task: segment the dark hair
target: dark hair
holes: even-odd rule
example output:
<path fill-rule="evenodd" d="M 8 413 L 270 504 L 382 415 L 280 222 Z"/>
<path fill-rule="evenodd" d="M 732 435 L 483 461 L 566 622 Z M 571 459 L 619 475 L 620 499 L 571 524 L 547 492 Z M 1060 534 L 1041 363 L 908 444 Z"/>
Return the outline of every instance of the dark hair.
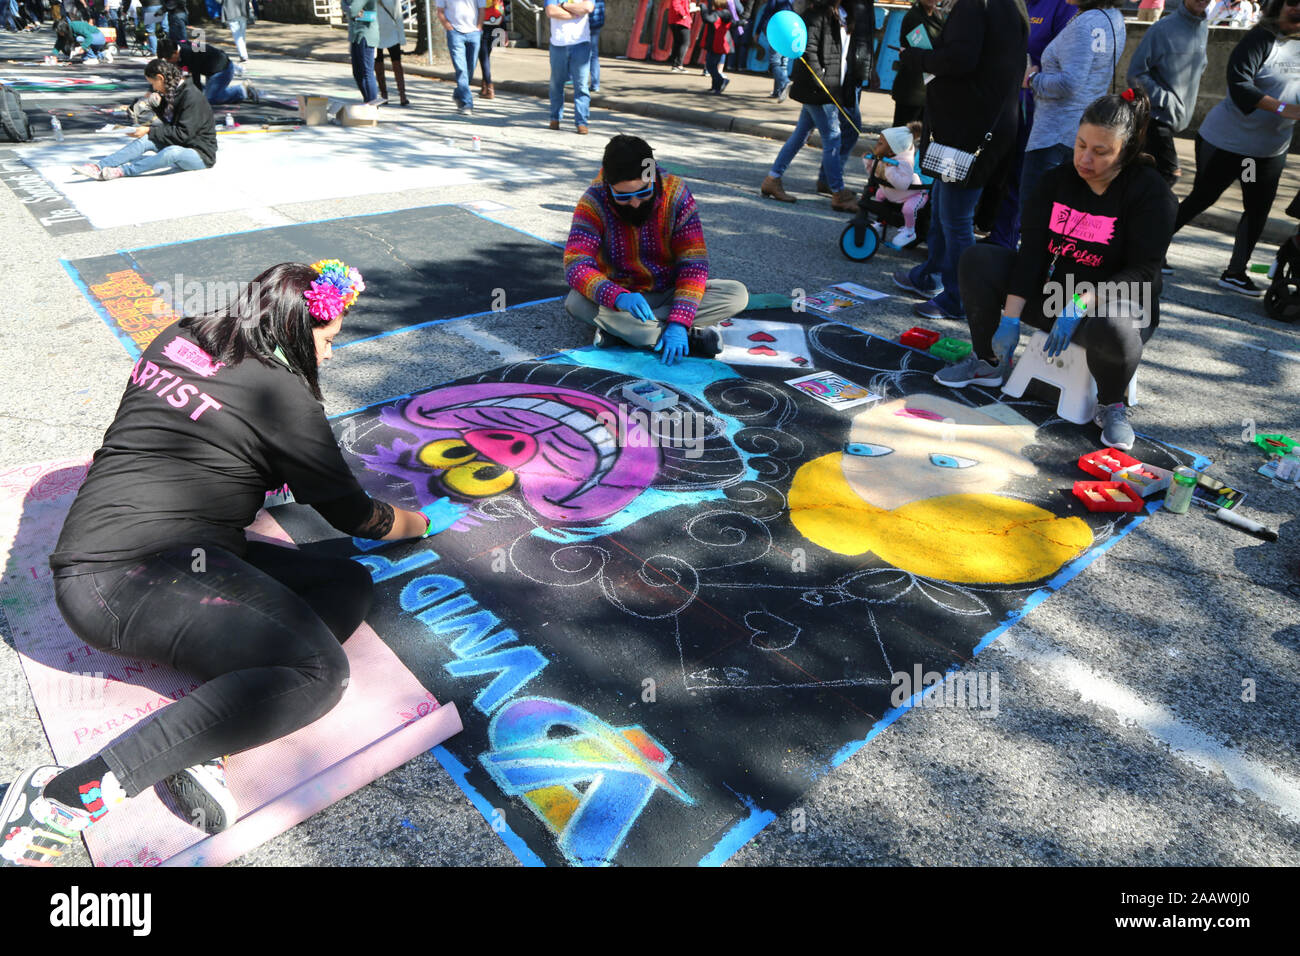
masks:
<path fill-rule="evenodd" d="M 179 48 L 178 44 L 169 37 L 158 38 L 156 45 L 157 57 L 164 60 L 170 60 L 170 58 Z"/>
<path fill-rule="evenodd" d="M 1080 123 L 1098 126 L 1110 130 L 1124 141 L 1117 163 L 1121 170 L 1136 160 L 1147 165 L 1154 165 L 1154 159 L 1143 151 L 1150 114 L 1150 100 L 1145 90 L 1140 85 L 1125 93 L 1132 93 L 1132 100 L 1126 99 L 1123 93 L 1106 95 L 1092 102 L 1083 113 Z"/>
<path fill-rule="evenodd" d="M 186 317 L 179 324 L 179 328 L 190 333 L 198 344 L 216 360 L 232 367 L 250 357 L 272 367 L 278 362 L 273 357 L 278 346 L 292 371 L 303 380 L 318 401 L 323 399 L 318 382 L 318 367 L 312 330 L 321 326 L 310 315 L 304 293 L 319 276 L 309 265 L 298 263 L 282 263 L 269 268 L 258 276 L 226 307 L 203 315 Z"/>
<path fill-rule="evenodd" d="M 146 78 L 153 78 L 161 75 L 164 79 L 164 88 L 162 95 L 167 101 L 174 104 L 177 91 L 184 79 L 184 75 L 177 66 L 164 59 L 154 58 L 146 66 L 144 71 Z"/>
<path fill-rule="evenodd" d="M 639 137 L 623 134 L 619 134 L 610 139 L 604 151 L 602 162 L 602 170 L 605 182 L 610 184 L 635 180 L 645 180 L 647 170 L 653 176 L 653 153 L 649 144 Z"/>

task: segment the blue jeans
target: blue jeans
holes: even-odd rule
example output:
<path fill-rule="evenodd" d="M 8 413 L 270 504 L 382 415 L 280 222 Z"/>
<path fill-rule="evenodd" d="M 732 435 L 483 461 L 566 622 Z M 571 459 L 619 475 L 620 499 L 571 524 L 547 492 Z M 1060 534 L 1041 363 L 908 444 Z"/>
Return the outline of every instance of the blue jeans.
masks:
<path fill-rule="evenodd" d="M 843 120 L 843 115 L 836 112 L 841 124 L 841 141 L 839 151 L 841 174 L 846 167 L 846 162 L 859 138 L 859 131 Z M 856 87 L 844 87 L 840 97 L 841 105 L 857 127 L 861 126 L 859 103 L 860 90 Z M 827 179 L 824 160 L 819 167 L 818 175 L 820 179 Z"/>
<path fill-rule="evenodd" d="M 806 141 L 814 127 L 819 131 L 823 145 L 823 167 L 826 171 L 826 180 L 831 189 L 837 192 L 843 188 L 843 174 L 840 156 L 841 139 L 838 110 L 833 104 L 819 105 L 804 104 L 794 131 L 781 149 L 769 173 L 776 178 L 782 176 Z"/>
<path fill-rule="evenodd" d="M 201 156 L 191 148 L 170 145 L 158 151 L 147 134 L 99 161 L 98 165 L 102 168 L 120 167 L 126 176 L 134 176 L 157 169 L 174 168 L 184 171 L 204 169 L 205 164 Z"/>
<path fill-rule="evenodd" d="M 231 20 L 228 25 L 237 48 L 238 54 L 241 60 L 247 59 L 247 49 L 245 40 L 246 26 L 246 21 L 242 18 Z"/>
<path fill-rule="evenodd" d="M 770 55 L 770 70 L 774 79 L 774 94 L 779 94 L 789 83 L 789 58 L 772 51 Z"/>
<path fill-rule="evenodd" d="M 456 104 L 462 108 L 473 109 L 473 97 L 470 85 L 472 83 L 474 67 L 478 58 L 482 32 L 478 30 L 468 32 L 446 31 L 447 45 L 456 78 L 456 87 L 453 94 Z"/>
<path fill-rule="evenodd" d="M 1026 151 L 1023 158 L 1019 188 L 1020 216 L 1023 218 L 1025 204 L 1038 184 L 1044 173 L 1067 161 L 1072 161 L 1073 151 L 1070 147 L 1058 144 L 1048 147 Z"/>
<path fill-rule="evenodd" d="M 724 54 L 716 53 L 711 51 L 706 54 L 705 62 L 706 68 L 712 78 L 712 92 L 720 92 L 723 85 L 723 77 L 719 69 L 719 67 L 723 59 Z"/>
<path fill-rule="evenodd" d="M 378 87 L 374 69 L 374 48 L 363 41 L 358 41 L 350 44 L 351 61 L 354 79 L 361 93 L 364 102 L 370 102 L 379 98 Z"/>
<path fill-rule="evenodd" d="M 589 126 L 589 111 L 590 99 L 588 87 L 590 64 L 590 42 L 584 42 L 567 46 L 551 45 L 549 49 L 550 63 L 549 105 L 550 119 L 559 122 L 562 118 L 564 103 L 564 87 L 566 79 L 572 80 L 574 91 L 574 104 L 575 126 Z"/>
<path fill-rule="evenodd" d="M 178 44 L 185 41 L 188 22 L 188 11 L 183 9 L 175 11 L 170 11 L 167 16 L 168 20 L 168 36 Z"/>
<path fill-rule="evenodd" d="M 236 103 L 242 102 L 245 98 L 243 86 L 229 87 L 235 76 L 235 65 L 229 62 L 226 68 L 210 77 L 205 85 L 204 92 L 205 97 L 210 104 L 217 105 Z"/>
<path fill-rule="evenodd" d="M 164 16 L 161 4 L 150 4 L 143 8 L 141 14 L 141 21 L 145 29 L 147 45 L 151 56 L 156 56 L 156 44 L 158 24 Z"/>
<path fill-rule="evenodd" d="M 935 303 L 953 316 L 964 317 L 965 313 L 961 299 L 957 268 L 963 252 L 975 245 L 973 223 L 974 215 L 983 187 L 962 187 L 936 177 L 930 197 L 931 219 L 927 240 L 928 256 L 926 261 L 909 271 L 909 279 L 916 288 L 926 291 L 934 291 L 942 281 L 943 291 L 934 297 Z"/>
<path fill-rule="evenodd" d="M 589 86 L 590 90 L 595 91 L 599 89 L 600 83 L 599 50 L 599 42 L 600 28 L 590 29 L 590 55 Z"/>

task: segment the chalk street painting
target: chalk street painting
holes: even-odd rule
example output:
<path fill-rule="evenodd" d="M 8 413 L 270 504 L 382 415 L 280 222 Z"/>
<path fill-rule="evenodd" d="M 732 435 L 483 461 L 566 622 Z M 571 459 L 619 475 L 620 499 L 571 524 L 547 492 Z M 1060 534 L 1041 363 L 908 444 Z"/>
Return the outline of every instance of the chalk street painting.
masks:
<path fill-rule="evenodd" d="M 341 538 L 309 508 L 291 503 L 272 512 L 301 546 L 352 555 L 371 570 L 378 590 L 370 622 L 437 698 L 458 701 L 466 729 L 436 752 L 523 861 L 583 865 L 719 863 L 849 755 L 898 707 L 899 675 L 941 674 L 968 664 L 983 643 L 1147 514 L 1089 514 L 1070 493 L 1079 456 L 1098 447 L 1096 430 L 1062 422 L 1051 407 L 1026 401 L 1000 405 L 993 390 L 948 391 L 932 382 L 938 359 L 835 323 L 778 329 L 809 364 L 793 368 L 733 347 L 733 364 L 692 360 L 665 369 L 650 353 L 588 349 L 509 366 L 334 419 L 335 435 L 370 494 L 410 508 L 447 494 L 475 506 L 463 524 L 426 542 L 379 544 Z M 788 381 L 823 370 L 869 391 L 873 400 L 838 409 Z M 1192 455 L 1142 439 L 1133 454 L 1164 468 L 1191 461 Z"/>

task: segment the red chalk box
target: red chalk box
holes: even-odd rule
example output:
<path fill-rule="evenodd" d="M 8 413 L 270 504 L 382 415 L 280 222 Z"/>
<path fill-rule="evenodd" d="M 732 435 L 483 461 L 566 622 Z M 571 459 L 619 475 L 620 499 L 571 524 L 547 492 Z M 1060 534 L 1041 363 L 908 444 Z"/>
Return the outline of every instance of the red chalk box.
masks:
<path fill-rule="evenodd" d="M 1143 464 L 1136 459 L 1122 452 L 1112 448 L 1106 448 L 1098 451 L 1087 453 L 1079 458 L 1078 465 L 1082 470 L 1095 477 L 1102 479 L 1109 479 L 1124 469 Z"/>
<path fill-rule="evenodd" d="M 1091 512 L 1136 512 L 1143 509 L 1144 502 L 1140 494 L 1122 481 L 1104 481 L 1100 482 L 1074 482 L 1073 492 Z"/>
<path fill-rule="evenodd" d="M 923 350 L 927 350 L 943 336 L 938 332 L 920 327 L 914 327 L 901 334 L 899 339 L 900 343 L 907 346 Z"/>

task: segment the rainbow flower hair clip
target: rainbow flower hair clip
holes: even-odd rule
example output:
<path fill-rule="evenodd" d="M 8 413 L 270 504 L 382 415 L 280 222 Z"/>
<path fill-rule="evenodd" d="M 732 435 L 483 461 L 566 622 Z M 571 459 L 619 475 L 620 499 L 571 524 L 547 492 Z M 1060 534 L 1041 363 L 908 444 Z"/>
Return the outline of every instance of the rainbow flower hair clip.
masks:
<path fill-rule="evenodd" d="M 336 319 L 352 306 L 365 287 L 361 274 L 355 269 L 336 259 L 326 259 L 312 263 L 311 267 L 319 276 L 304 293 L 309 305 L 309 313 L 316 322 L 326 324 Z"/>

